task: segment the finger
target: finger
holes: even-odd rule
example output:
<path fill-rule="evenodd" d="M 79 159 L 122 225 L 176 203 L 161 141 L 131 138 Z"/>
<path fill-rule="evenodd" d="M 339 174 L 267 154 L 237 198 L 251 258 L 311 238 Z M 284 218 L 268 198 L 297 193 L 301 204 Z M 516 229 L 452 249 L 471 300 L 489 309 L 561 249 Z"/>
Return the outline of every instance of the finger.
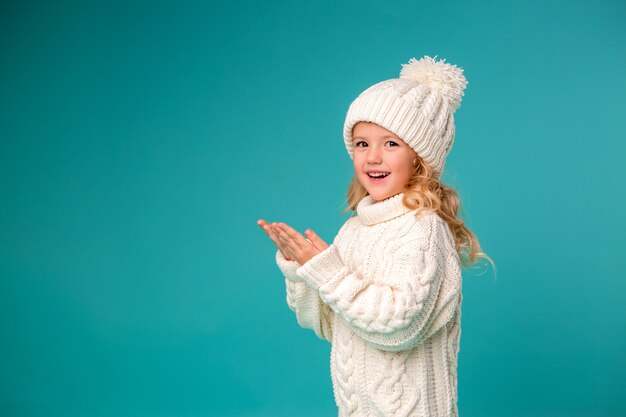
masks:
<path fill-rule="evenodd" d="M 274 232 L 285 249 L 294 259 L 299 260 L 302 249 L 300 245 L 281 227 L 279 223 L 273 223 Z"/>
<path fill-rule="evenodd" d="M 280 251 L 286 260 L 293 260 L 291 256 L 287 253 L 282 242 L 280 242 L 278 238 L 274 232 L 271 225 L 265 221 L 259 220 L 257 223 L 269 237 Z"/>
<path fill-rule="evenodd" d="M 257 221 L 257 223 L 261 229 L 265 232 L 271 237 L 272 232 L 271 225 L 267 222 L 261 219 Z"/>
<path fill-rule="evenodd" d="M 322 250 L 317 248 L 314 244 L 299 233 L 294 229 L 283 223 L 278 223 L 278 228 L 280 237 L 285 243 L 285 239 L 289 239 L 286 243 L 290 249 L 295 259 L 302 264 L 321 252 Z"/>
<path fill-rule="evenodd" d="M 296 243 L 293 240 L 285 231 L 281 229 L 278 223 L 272 223 L 272 229 L 276 236 L 281 246 L 292 258 L 297 259 L 300 249 Z"/>
<path fill-rule="evenodd" d="M 260 219 L 257 223 L 268 236 L 274 243 L 278 244 L 278 239 L 273 230 L 270 224 Z"/>
<path fill-rule="evenodd" d="M 301 244 L 300 244 L 281 227 L 280 224 L 276 224 L 274 230 L 279 240 L 288 251 L 294 256 L 298 259 L 300 258 L 300 254 L 302 250 Z"/>
<path fill-rule="evenodd" d="M 280 238 L 272 228 L 271 226 L 267 226 L 268 232 L 271 238 L 284 255 L 288 256 L 287 253 L 287 242 Z"/>
<path fill-rule="evenodd" d="M 329 247 L 329 245 L 324 241 L 313 231 L 309 229 L 305 234 L 306 234 L 308 238 L 311 242 L 318 250 L 322 251 Z"/>
<path fill-rule="evenodd" d="M 277 236 L 275 234 L 272 230 L 270 226 L 264 226 L 263 229 L 274 243 L 278 244 L 280 243 Z"/>
<path fill-rule="evenodd" d="M 303 249 L 307 247 L 313 243 L 307 240 L 304 236 L 294 229 L 284 223 L 278 223 L 279 229 L 282 231 L 299 247 Z"/>
<path fill-rule="evenodd" d="M 311 242 L 312 245 L 318 249 L 321 250 L 321 248 L 317 248 L 316 242 L 312 238 L 310 229 L 307 229 L 305 232 L 305 234 L 307 241 Z"/>
<path fill-rule="evenodd" d="M 294 259 L 293 255 L 289 249 L 285 245 L 285 244 L 280 241 L 279 240 L 274 233 L 271 233 L 272 239 L 274 242 L 276 246 L 282 254 L 285 259 L 288 260 L 292 260 Z"/>
<path fill-rule="evenodd" d="M 265 221 L 261 219 L 257 221 L 257 223 L 262 230 L 269 236 L 268 230 L 267 229 L 268 223 Z"/>

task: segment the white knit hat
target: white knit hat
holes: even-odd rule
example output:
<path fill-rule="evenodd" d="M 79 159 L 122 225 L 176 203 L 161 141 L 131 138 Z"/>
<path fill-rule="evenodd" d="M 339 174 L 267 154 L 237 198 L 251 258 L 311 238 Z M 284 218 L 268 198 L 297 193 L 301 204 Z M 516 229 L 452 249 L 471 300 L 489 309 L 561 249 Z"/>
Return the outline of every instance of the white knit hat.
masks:
<path fill-rule="evenodd" d="M 445 59 L 437 61 L 427 55 L 419 60 L 413 58 L 406 64 L 402 65 L 400 77 L 379 82 L 363 91 L 351 104 L 346 115 L 343 134 L 346 147 L 351 159 L 353 158 L 352 130 L 355 124 L 361 121 L 375 123 L 395 134 L 413 148 L 418 155 L 431 165 L 435 171 L 435 175 L 440 176 L 443 171 L 446 157 L 454 141 L 455 129 L 453 114 L 459 106 L 466 87 L 468 83 L 461 68 L 445 63 Z"/>

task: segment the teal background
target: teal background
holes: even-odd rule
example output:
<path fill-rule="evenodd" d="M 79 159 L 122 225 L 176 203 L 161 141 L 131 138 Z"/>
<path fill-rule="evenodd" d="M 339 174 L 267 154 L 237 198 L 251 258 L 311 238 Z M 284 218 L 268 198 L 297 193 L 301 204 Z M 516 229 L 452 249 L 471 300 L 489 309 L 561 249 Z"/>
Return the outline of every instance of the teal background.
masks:
<path fill-rule="evenodd" d="M 462 215 L 498 269 L 465 270 L 459 378 L 460 416 L 626 416 L 625 216 L 626 94 L 626 5 L 624 1 L 409 1 L 135 2 L 61 2 L 3 1 L 0 13 L 0 416 L 336 416 L 329 371 L 330 345 L 300 327 L 286 304 L 283 278 L 274 262 L 275 248 L 256 224 L 257 219 L 287 222 L 302 232 L 309 226 L 329 242 L 348 215 L 340 215 L 353 168 L 342 144 L 341 130 L 348 105 L 365 88 L 384 79 L 397 77 L 403 62 L 429 54 L 463 67 L 470 84 L 456 116 L 457 138 L 447 161 L 444 183 L 457 189 L 462 199 Z"/>

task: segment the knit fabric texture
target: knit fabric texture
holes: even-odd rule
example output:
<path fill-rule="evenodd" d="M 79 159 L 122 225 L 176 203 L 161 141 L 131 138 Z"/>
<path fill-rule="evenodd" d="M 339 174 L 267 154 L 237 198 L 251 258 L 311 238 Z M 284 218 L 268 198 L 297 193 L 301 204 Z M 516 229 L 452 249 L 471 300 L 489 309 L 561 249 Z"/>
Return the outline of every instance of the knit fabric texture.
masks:
<path fill-rule="evenodd" d="M 350 217 L 341 228 L 330 246 L 301 266 L 297 262 L 285 259 L 279 250 L 276 254 L 276 261 L 285 278 L 287 303 L 301 327 L 313 330 L 318 337 L 331 342 L 330 368 L 334 395 L 340 417 L 423 417 L 458 416 L 457 401 L 457 362 L 459 349 L 462 294 L 462 283 L 459 261 L 449 227 L 435 212 L 429 211 L 416 217 L 415 211 L 403 206 L 401 193 L 376 203 L 369 194 L 358 203 L 356 216 Z"/>

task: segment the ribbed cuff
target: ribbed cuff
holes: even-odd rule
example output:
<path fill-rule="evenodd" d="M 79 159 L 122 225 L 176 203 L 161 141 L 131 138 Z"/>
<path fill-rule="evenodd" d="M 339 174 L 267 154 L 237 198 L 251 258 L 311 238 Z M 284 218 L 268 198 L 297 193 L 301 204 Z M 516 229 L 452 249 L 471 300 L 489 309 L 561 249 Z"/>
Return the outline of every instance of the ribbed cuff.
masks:
<path fill-rule="evenodd" d="M 286 260 L 282 254 L 281 250 L 277 250 L 276 255 L 276 262 L 278 266 L 287 279 L 291 281 L 297 282 L 301 282 L 304 280 L 297 275 L 297 270 L 300 266 L 299 262 L 294 261 Z"/>
<path fill-rule="evenodd" d="M 312 287 L 318 289 L 333 277 L 340 272 L 344 265 L 334 244 L 331 244 L 328 248 L 316 255 L 297 269 L 297 275 L 304 278 L 305 281 Z"/>

